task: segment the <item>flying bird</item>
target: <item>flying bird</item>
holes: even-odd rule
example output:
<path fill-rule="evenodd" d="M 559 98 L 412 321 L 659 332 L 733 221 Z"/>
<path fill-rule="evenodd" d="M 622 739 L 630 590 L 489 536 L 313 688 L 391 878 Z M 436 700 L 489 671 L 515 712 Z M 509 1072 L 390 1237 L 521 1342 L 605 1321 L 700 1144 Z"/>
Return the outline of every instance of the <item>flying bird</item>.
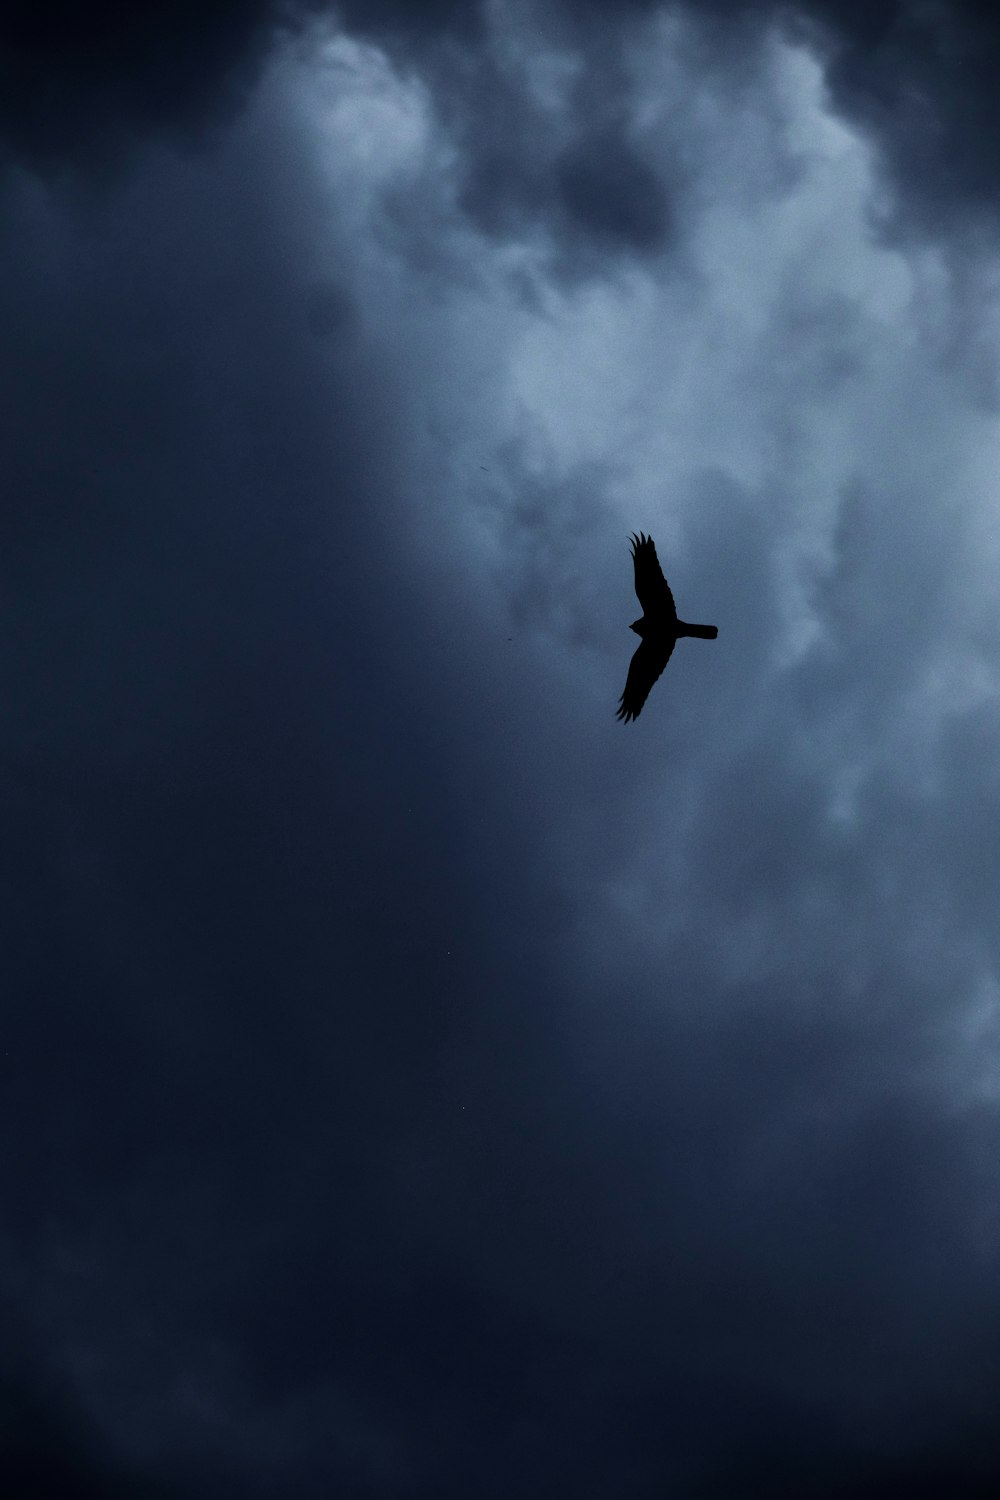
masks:
<path fill-rule="evenodd" d="M 718 631 L 715 626 L 688 623 L 679 619 L 671 591 L 663 575 L 652 539 L 644 534 L 630 537 L 634 566 L 635 590 L 644 614 L 629 627 L 643 639 L 632 657 L 616 717 L 627 722 L 637 718 L 654 684 L 663 671 L 679 638 L 689 636 L 709 640 L 717 638 Z"/>

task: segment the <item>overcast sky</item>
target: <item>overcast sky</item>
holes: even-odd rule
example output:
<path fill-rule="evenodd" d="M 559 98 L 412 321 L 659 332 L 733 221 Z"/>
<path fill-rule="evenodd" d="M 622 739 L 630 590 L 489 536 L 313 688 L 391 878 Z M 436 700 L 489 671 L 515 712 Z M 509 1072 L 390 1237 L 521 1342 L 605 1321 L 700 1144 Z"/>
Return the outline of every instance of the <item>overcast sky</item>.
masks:
<path fill-rule="evenodd" d="M 0 1462 L 10 1494 L 82 1500 L 448 1500 L 992 1495 L 1000 1491 L 1000 619 L 1000 18 L 974 3 L 658 4 L 559 0 L 123 3 L 8 7 L 0 24 L 1 599 Z M 638 614 L 627 535 L 650 532 L 684 618 L 717 624 L 717 642 L 682 641 L 636 724 L 615 721 Z"/>

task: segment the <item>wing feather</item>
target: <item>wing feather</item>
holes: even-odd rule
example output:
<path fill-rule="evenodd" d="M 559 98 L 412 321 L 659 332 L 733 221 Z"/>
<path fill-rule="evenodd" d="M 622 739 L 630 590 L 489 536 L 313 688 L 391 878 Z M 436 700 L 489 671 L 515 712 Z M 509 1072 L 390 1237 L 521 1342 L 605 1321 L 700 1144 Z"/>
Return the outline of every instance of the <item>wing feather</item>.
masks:
<path fill-rule="evenodd" d="M 672 637 L 664 641 L 643 640 L 632 657 L 616 717 L 627 722 L 638 717 L 652 687 L 662 673 L 670 658 L 675 642 Z"/>
<path fill-rule="evenodd" d="M 663 574 L 652 539 L 643 533 L 630 537 L 634 563 L 635 591 L 645 614 L 657 615 L 665 612 L 676 619 L 676 609 L 672 593 Z"/>

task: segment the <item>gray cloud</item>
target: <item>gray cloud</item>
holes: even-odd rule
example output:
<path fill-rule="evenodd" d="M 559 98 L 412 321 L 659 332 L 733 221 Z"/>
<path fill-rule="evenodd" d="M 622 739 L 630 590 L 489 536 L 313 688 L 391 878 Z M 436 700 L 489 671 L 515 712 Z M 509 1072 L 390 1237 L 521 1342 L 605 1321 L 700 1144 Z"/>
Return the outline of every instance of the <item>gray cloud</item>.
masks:
<path fill-rule="evenodd" d="M 178 134 L 190 146 L 206 131 L 218 133 L 248 100 L 274 45 L 293 40 L 314 23 L 334 23 L 422 69 L 462 126 L 467 153 L 464 200 L 478 221 L 503 231 L 523 217 L 557 230 L 560 207 L 569 233 L 595 237 L 600 247 L 646 252 L 670 240 L 673 218 L 669 189 L 615 121 L 587 134 L 574 125 L 568 147 L 553 154 L 544 106 L 517 86 L 484 43 L 501 12 L 488 15 L 478 0 L 441 0 L 415 9 L 396 0 L 330 6 L 323 0 L 215 0 L 214 4 L 79 7 L 60 5 L 7 7 L 0 32 L 0 135 L 9 156 L 51 173 L 72 166 L 103 170 L 124 160 L 134 143 L 147 135 Z M 932 226 L 955 209 L 991 217 L 997 171 L 996 81 L 1000 67 L 1000 26 L 991 7 L 977 0 L 955 0 L 933 7 L 905 4 L 862 5 L 823 0 L 747 8 L 725 0 L 670 11 L 695 21 L 699 65 L 746 77 L 768 28 L 776 25 L 820 50 L 836 106 L 872 136 L 900 193 L 885 224 Z M 572 86 L 585 118 L 599 98 L 604 109 L 620 83 L 621 50 L 635 30 L 662 10 L 648 0 L 637 0 L 626 7 L 538 5 L 531 14 L 536 41 L 580 50 L 585 72 Z"/>
<path fill-rule="evenodd" d="M 373 35 L 396 47 L 414 44 L 425 32 L 432 36 L 453 31 L 466 42 L 477 34 L 479 7 L 462 0 L 431 0 L 416 12 L 400 0 L 347 0 L 335 7 L 322 0 L 208 0 L 204 3 L 153 0 L 139 8 L 123 0 L 84 8 L 59 0 L 41 6 L 17 3 L 6 7 L 0 27 L 0 138 L 10 155 L 50 174 L 71 166 L 91 171 L 121 170 L 135 141 L 165 133 L 189 146 L 205 133 L 219 133 L 247 102 L 274 46 L 296 37 L 315 18 L 333 17 L 361 35 Z"/>

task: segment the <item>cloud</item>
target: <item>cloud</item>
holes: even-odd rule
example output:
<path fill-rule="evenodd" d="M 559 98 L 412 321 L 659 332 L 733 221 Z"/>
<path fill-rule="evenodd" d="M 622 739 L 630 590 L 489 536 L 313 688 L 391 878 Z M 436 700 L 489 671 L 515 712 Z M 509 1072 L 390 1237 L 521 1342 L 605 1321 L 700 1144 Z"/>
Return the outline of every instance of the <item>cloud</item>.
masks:
<path fill-rule="evenodd" d="M 0 1376 L 0 1456 L 7 1482 L 17 1494 L 30 1495 L 59 1494 L 69 1500 L 116 1500 L 135 1495 L 136 1500 L 168 1500 L 169 1491 L 154 1480 L 110 1455 L 100 1429 L 87 1418 L 69 1382 L 47 1371 L 32 1353 L 32 1341 L 18 1316 L 7 1316 L 4 1308 L 4 1366 Z"/>
<path fill-rule="evenodd" d="M 215 0 L 211 5 L 79 6 L 8 6 L 0 31 L 0 136 L 9 157 L 44 171 L 120 169 L 140 140 L 164 135 L 190 146 L 207 133 L 217 135 L 250 98 L 273 51 L 315 27 L 338 26 L 420 71 L 463 131 L 466 155 L 463 201 L 479 222 L 505 232 L 520 218 L 559 225 L 546 209 L 561 205 L 567 232 L 639 254 L 666 243 L 677 228 L 670 188 L 613 116 L 588 133 L 579 123 L 607 113 L 621 83 L 623 48 L 662 12 L 651 0 L 638 0 L 610 15 L 600 6 L 538 5 L 532 8 L 534 86 L 527 90 L 508 66 L 520 43 L 521 10 L 453 0 L 413 8 L 394 0 L 332 6 L 321 0 Z M 686 20 L 696 66 L 747 78 L 766 36 L 779 29 L 821 55 L 834 105 L 873 140 L 897 193 L 882 209 L 883 227 L 934 226 L 950 215 L 991 218 L 998 163 L 994 100 L 1000 63 L 1000 22 L 980 0 L 951 0 L 939 6 L 869 6 L 814 0 L 755 8 L 752 16 L 727 0 L 706 6 L 673 9 Z M 580 119 L 553 134 L 555 97 L 561 94 Z M 558 81 L 568 55 L 575 51 L 583 71 Z"/>
<path fill-rule="evenodd" d="M 835 104 L 867 131 L 886 161 L 900 195 L 897 208 L 902 220 L 927 228 L 939 226 L 957 211 L 960 216 L 993 216 L 1000 141 L 995 103 L 1000 64 L 1000 26 L 992 9 L 974 0 L 954 0 L 936 8 L 910 5 L 871 8 L 815 1 L 803 7 L 802 15 L 818 24 L 832 45 L 827 74 Z"/>
<path fill-rule="evenodd" d="M 275 27 L 277 8 L 263 0 L 247 5 L 224 1 L 203 6 L 104 4 L 82 9 L 75 5 L 15 6 L 6 9 L 0 33 L 0 76 L 3 80 L 0 133 L 9 153 L 50 169 L 82 157 L 84 162 L 121 148 L 136 132 L 196 122 L 199 128 L 246 92 Z"/>
<path fill-rule="evenodd" d="M 189 148 L 205 135 L 218 135 L 249 100 L 274 48 L 293 39 L 316 18 L 333 18 L 362 35 L 375 35 L 396 46 L 414 43 L 425 29 L 431 36 L 451 29 L 467 40 L 475 34 L 479 7 L 456 0 L 441 0 L 420 7 L 417 25 L 413 7 L 391 0 L 359 4 L 351 0 L 335 8 L 321 0 L 210 0 L 203 3 L 153 1 L 138 8 L 124 0 L 109 0 L 84 8 L 58 0 L 40 7 L 17 3 L 6 8 L 0 27 L 0 140 L 7 156 L 51 175 L 69 166 L 86 171 L 122 170 L 133 147 L 148 137 L 166 136 Z"/>

